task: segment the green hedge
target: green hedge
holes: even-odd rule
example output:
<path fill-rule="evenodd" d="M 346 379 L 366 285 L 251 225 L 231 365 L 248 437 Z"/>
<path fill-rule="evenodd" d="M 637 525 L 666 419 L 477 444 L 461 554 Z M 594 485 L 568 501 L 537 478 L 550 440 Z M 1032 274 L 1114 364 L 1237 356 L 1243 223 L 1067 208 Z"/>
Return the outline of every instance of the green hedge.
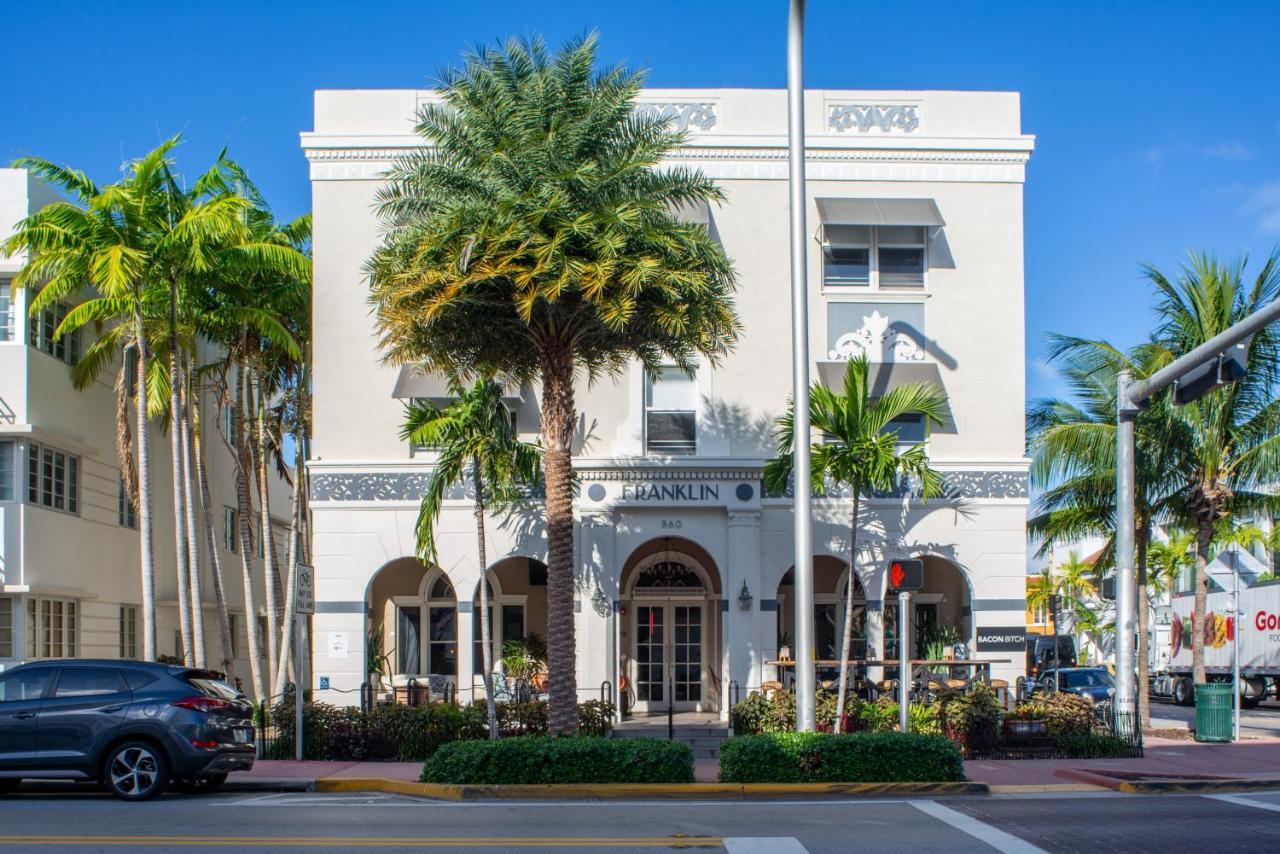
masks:
<path fill-rule="evenodd" d="M 694 781 L 692 750 L 683 742 L 644 738 L 625 738 L 524 736 L 494 741 L 460 741 L 440 747 L 425 763 L 420 780 L 430 783 L 491 785 L 514 784 L 615 783 L 690 783 Z"/>
<path fill-rule="evenodd" d="M 367 712 L 358 707 L 343 707 L 320 703 L 304 704 L 304 758 L 315 760 L 371 761 L 424 761 L 442 745 L 458 741 L 488 739 L 486 703 L 477 701 L 466 707 L 444 702 L 420 705 L 380 704 Z M 547 733 L 547 707 L 544 701 L 496 704 L 500 736 L 509 737 Z M 292 702 L 283 702 L 270 709 L 271 729 L 261 754 L 268 759 L 294 759 L 294 715 Z M 606 736 L 612 726 L 613 706 L 595 699 L 579 705 L 581 731 L 587 735 Z"/>
<path fill-rule="evenodd" d="M 957 745 L 942 736 L 934 735 L 887 733 L 769 733 L 734 737 L 723 742 L 720 749 L 720 781 L 736 783 L 866 782 L 932 782 L 965 780 L 961 753 Z"/>

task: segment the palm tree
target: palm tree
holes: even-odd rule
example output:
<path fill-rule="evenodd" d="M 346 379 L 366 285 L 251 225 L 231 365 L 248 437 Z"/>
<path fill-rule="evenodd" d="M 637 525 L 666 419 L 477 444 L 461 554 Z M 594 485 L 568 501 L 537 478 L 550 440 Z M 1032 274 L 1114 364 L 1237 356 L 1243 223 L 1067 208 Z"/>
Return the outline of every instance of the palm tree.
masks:
<path fill-rule="evenodd" d="M 90 323 L 109 325 L 102 336 L 88 348 L 74 378 L 82 388 L 119 354 L 136 353 L 137 506 L 139 523 L 144 658 L 156 658 L 153 534 L 148 417 L 162 410 L 169 376 L 152 364 L 152 329 L 172 286 L 207 263 L 209 249 L 234 229 L 241 202 L 237 197 L 195 198 L 180 191 L 174 180 L 170 153 L 180 140 L 175 136 L 127 166 L 124 179 L 101 188 L 81 172 L 38 158 L 21 158 L 16 165 L 63 189 L 77 201 L 53 203 L 24 220 L 5 245 L 7 254 L 25 248 L 32 259 L 14 279 L 14 287 L 43 284 L 31 303 L 32 314 L 63 300 L 87 296 L 64 320 L 55 334 L 63 335 Z M 127 438 L 117 436 L 126 483 L 132 483 L 133 459 L 126 459 Z"/>
<path fill-rule="evenodd" d="M 401 438 L 439 453 L 420 506 L 416 530 L 418 553 L 425 562 L 436 563 L 435 525 L 450 490 L 456 484 L 469 484 L 473 491 L 473 510 L 477 533 L 478 560 L 481 576 L 479 587 L 483 674 L 490 739 L 499 737 L 493 686 L 492 633 L 485 535 L 485 513 L 500 512 L 524 496 L 522 487 L 536 480 L 540 473 L 540 447 L 519 441 L 509 409 L 502 403 L 502 386 L 484 377 L 465 390 L 455 379 L 450 387 L 457 400 L 443 410 L 428 402 L 408 405 Z"/>
<path fill-rule="evenodd" d="M 633 359 L 654 375 L 666 361 L 691 372 L 699 356 L 714 365 L 734 344 L 739 325 L 733 306 L 734 273 L 722 247 L 703 225 L 683 222 L 674 213 L 682 207 L 720 202 L 722 191 L 696 169 L 659 165 L 686 140 L 662 119 L 633 111 L 643 75 L 621 67 L 596 70 L 597 37 L 592 33 L 551 54 L 540 40 L 515 40 L 468 54 L 462 68 L 445 72 L 436 101 L 421 108 L 416 129 L 426 144 L 394 163 L 380 199 L 386 237 L 368 264 L 383 354 L 388 363 L 495 376 L 504 383 L 540 379 L 548 558 L 549 730 L 568 734 L 578 729 L 574 621 L 572 450 L 578 420 L 574 397 L 574 376 L 616 375 Z"/>
<path fill-rule="evenodd" d="M 907 383 L 894 388 L 877 398 L 872 396 L 868 359 L 862 354 L 849 360 L 840 392 L 815 383 L 810 392 L 810 416 L 812 427 L 822 431 L 825 440 L 812 444 L 811 489 L 825 495 L 829 481 L 847 489 L 851 497 L 849 566 L 837 707 L 843 710 L 847 694 L 856 570 L 858 520 L 863 490 L 887 491 L 896 487 L 904 476 L 920 479 L 920 494 L 924 500 L 941 495 L 942 477 L 929 466 L 926 446 L 918 443 L 902 450 L 897 432 L 891 426 L 894 419 L 919 412 L 929 424 L 941 426 L 948 420 L 947 395 L 931 383 Z M 784 492 L 792 476 L 794 441 L 794 406 L 777 421 L 777 456 L 766 465 L 764 476 L 766 488 L 778 493 Z M 837 715 L 835 727 L 839 732 L 841 715 Z"/>
<path fill-rule="evenodd" d="M 1207 567 L 1217 524 L 1230 515 L 1269 511 L 1275 503 L 1270 494 L 1280 462 L 1280 401 L 1275 398 L 1276 381 L 1280 378 L 1278 338 L 1270 326 L 1256 334 L 1247 344 L 1247 373 L 1239 382 L 1217 390 L 1178 411 L 1189 435 L 1189 452 L 1182 458 L 1181 474 L 1188 485 L 1187 512 L 1197 538 L 1193 617 L 1194 626 L 1203 626 L 1207 593 Z M 1148 264 L 1144 272 L 1158 292 L 1157 312 L 1161 322 L 1155 339 L 1174 355 L 1184 354 L 1280 297 L 1280 254 L 1269 256 L 1251 285 L 1243 284 L 1244 261 L 1227 264 L 1203 253 L 1193 253 L 1173 279 Z M 1202 632 L 1192 632 L 1193 673 L 1196 684 L 1206 681 Z"/>
<path fill-rule="evenodd" d="M 1043 607 L 1049 614 L 1049 621 L 1054 624 L 1054 633 L 1057 634 L 1056 615 L 1053 607 L 1058 590 L 1057 581 L 1052 577 L 1050 569 L 1046 568 L 1039 573 L 1034 580 L 1027 585 L 1027 605 L 1033 612 Z"/>
<path fill-rule="evenodd" d="M 1055 335 L 1050 337 L 1050 358 L 1071 393 L 1071 399 L 1036 399 L 1028 408 L 1027 427 L 1032 483 L 1043 490 L 1035 502 L 1035 513 L 1028 522 L 1028 533 L 1041 539 L 1039 555 L 1046 555 L 1055 545 L 1074 542 L 1089 536 L 1103 536 L 1106 542 L 1094 565 L 1099 569 L 1114 565 L 1116 408 L 1117 374 L 1124 369 L 1141 379 L 1172 360 L 1166 349 L 1149 342 L 1126 353 L 1105 341 Z M 1188 436 L 1166 396 L 1159 396 L 1137 416 L 1135 427 L 1135 491 L 1136 591 L 1138 602 L 1146 599 L 1148 549 L 1152 542 L 1153 526 L 1161 521 L 1181 518 L 1186 483 L 1180 472 L 1180 455 L 1184 453 Z M 1139 715 L 1144 726 L 1149 724 L 1148 649 L 1146 642 L 1138 644 Z M 1146 638 L 1149 615 L 1145 608 L 1138 611 L 1138 637 Z"/>

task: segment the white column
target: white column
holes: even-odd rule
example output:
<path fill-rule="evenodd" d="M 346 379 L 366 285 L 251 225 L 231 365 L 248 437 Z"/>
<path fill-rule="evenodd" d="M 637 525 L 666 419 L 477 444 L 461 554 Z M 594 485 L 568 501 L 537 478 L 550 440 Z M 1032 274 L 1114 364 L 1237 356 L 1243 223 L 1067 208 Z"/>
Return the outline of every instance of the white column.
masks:
<path fill-rule="evenodd" d="M 884 613 L 885 603 L 883 569 L 877 564 L 869 570 L 863 577 L 867 599 L 867 646 L 869 659 L 881 659 L 884 651 Z M 877 683 L 884 678 L 883 667 L 869 667 L 867 677 L 869 681 Z"/>
<path fill-rule="evenodd" d="M 761 511 L 730 511 L 728 521 L 728 549 L 723 594 L 728 603 L 728 611 L 722 611 L 723 623 L 721 719 L 727 719 L 732 700 L 730 693 L 731 683 L 736 681 L 740 687 L 740 696 L 744 697 L 763 681 L 763 664 L 770 645 L 761 641 L 762 636 L 773 632 L 762 624 L 773 621 L 775 613 L 762 611 L 762 600 L 776 598 L 776 591 L 764 590 L 761 556 Z M 738 603 L 744 583 L 752 598 L 750 610 L 743 610 Z"/>
<path fill-rule="evenodd" d="M 458 672 L 457 681 L 457 698 L 459 703 L 466 704 L 477 698 L 483 698 L 483 689 L 477 690 L 474 686 L 479 683 L 474 670 L 474 637 L 476 613 L 474 603 L 459 597 L 457 604 L 457 636 L 458 640 L 457 661 Z M 469 580 L 463 585 L 469 590 Z M 461 590 L 462 586 L 454 589 Z"/>
<path fill-rule="evenodd" d="M 613 527 L 604 513 L 583 513 L 579 522 L 579 554 L 576 566 L 575 618 L 578 661 L 578 691 L 580 700 L 599 699 L 602 682 L 616 678 L 613 624 L 613 603 L 616 598 L 616 578 L 612 577 L 612 568 L 606 566 L 605 555 L 612 553 Z"/>

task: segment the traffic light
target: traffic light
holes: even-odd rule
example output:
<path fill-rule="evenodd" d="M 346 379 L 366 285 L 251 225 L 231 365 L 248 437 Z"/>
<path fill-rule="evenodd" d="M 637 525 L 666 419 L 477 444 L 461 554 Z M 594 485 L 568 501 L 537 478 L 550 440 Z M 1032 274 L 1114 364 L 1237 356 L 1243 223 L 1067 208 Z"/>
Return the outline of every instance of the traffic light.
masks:
<path fill-rule="evenodd" d="M 924 580 L 924 570 L 923 561 L 919 559 L 904 559 L 891 561 L 888 568 L 888 587 L 891 592 L 908 591 L 917 591 L 923 588 Z"/>
<path fill-rule="evenodd" d="M 1207 362 L 1187 372 L 1175 381 L 1173 389 L 1174 404 L 1180 406 L 1194 402 L 1216 389 L 1237 381 L 1246 375 L 1249 340 L 1229 348 L 1221 354 Z"/>

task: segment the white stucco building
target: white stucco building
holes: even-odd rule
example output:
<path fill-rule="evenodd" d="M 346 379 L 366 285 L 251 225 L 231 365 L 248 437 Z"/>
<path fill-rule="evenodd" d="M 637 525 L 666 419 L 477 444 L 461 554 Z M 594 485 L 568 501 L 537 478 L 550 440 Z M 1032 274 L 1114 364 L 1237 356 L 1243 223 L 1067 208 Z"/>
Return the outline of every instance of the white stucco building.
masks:
<path fill-rule="evenodd" d="M 885 567 L 890 558 L 924 557 L 928 582 L 916 599 L 917 624 L 953 627 L 980 658 L 1012 659 L 993 673 L 1011 679 L 1022 672 L 1023 655 L 975 644 L 978 629 L 1024 627 L 1027 465 L 1024 458 L 1023 181 L 1034 138 L 1022 133 L 1018 94 L 920 91 L 810 91 L 807 102 L 811 370 L 815 380 L 837 382 L 851 353 L 867 352 L 881 390 L 905 380 L 933 380 L 950 396 L 951 423 L 926 435 L 919 421 L 900 424 L 904 438 L 927 439 L 932 462 L 946 475 L 948 498 L 924 505 L 904 493 L 871 497 L 859 536 L 856 629 L 872 659 L 892 650 L 893 602 L 885 602 Z M 728 198 L 723 206 L 693 213 L 723 243 L 739 274 L 737 306 L 745 329 L 736 350 L 715 369 L 703 365 L 692 379 L 672 369 L 651 381 L 637 368 L 576 391 L 582 421 L 576 453 L 578 687 L 584 699 L 624 680 L 636 711 L 665 709 L 672 681 L 676 708 L 725 713 L 734 683 L 744 692 L 774 677 L 779 635 L 792 627 L 792 502 L 761 493 L 761 467 L 774 450 L 772 428 L 791 391 L 785 91 L 729 90 L 645 90 L 642 109 L 661 111 L 693 135 L 671 161 L 698 167 L 718 182 Z M 397 674 L 445 674 L 465 698 L 477 684 L 474 601 L 480 576 L 469 502 L 462 495 L 441 521 L 441 566 L 427 568 L 414 559 L 414 518 L 431 459 L 397 439 L 405 398 L 438 396 L 440 384 L 381 364 L 362 266 L 380 241 L 374 198 L 390 157 L 421 142 L 411 127 L 427 91 L 318 91 L 314 130 L 301 135 L 312 183 L 315 224 L 315 430 L 311 465 L 317 578 L 315 674 L 321 699 L 354 702 L 365 675 L 365 642 L 379 628 Z M 545 630 L 545 531 L 535 508 L 488 524 L 496 639 Z M 837 655 L 849 539 L 847 498 L 817 499 L 814 541 L 819 659 Z M 539 389 L 523 388 L 509 400 L 522 432 L 537 435 Z"/>
<path fill-rule="evenodd" d="M 26 258 L 0 256 L 0 637 L 0 669 L 33 659 L 64 657 L 138 658 L 143 650 L 138 519 L 126 500 L 115 445 L 115 409 L 113 384 L 120 363 L 109 367 L 89 389 L 76 391 L 70 373 L 92 339 L 91 327 L 54 341 L 53 334 L 67 307 L 28 316 L 29 291 L 11 292 L 10 282 Z M 150 430 L 157 613 L 157 653 L 180 655 L 169 436 L 154 423 Z M 210 423 L 206 427 L 206 459 L 227 595 L 232 614 L 235 673 L 248 685 L 248 649 L 239 548 L 226 533 L 236 507 L 232 458 Z M 8 238 L 19 220 L 60 197 L 19 169 L 0 169 L 0 242 Z M 219 636 L 207 549 L 202 535 L 199 552 L 205 601 L 202 615 L 209 662 L 218 660 Z M 276 481 L 273 505 L 276 551 L 282 555 L 287 540 L 289 497 L 284 481 Z M 264 577 L 260 555 L 252 555 L 259 605 L 262 601 Z M 206 394 L 203 411 L 216 423 L 214 398 Z"/>

